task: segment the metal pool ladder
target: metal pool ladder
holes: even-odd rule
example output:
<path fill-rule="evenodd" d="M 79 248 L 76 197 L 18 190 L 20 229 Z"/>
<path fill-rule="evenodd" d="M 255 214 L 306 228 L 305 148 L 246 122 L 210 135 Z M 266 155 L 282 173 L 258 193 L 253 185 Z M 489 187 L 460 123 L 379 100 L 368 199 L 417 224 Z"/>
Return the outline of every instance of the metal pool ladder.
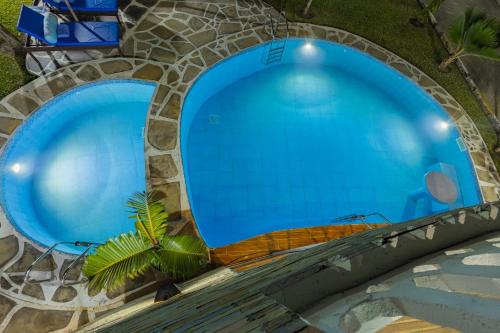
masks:
<path fill-rule="evenodd" d="M 264 61 L 266 65 L 277 62 L 281 61 L 286 44 L 286 40 L 289 36 L 289 27 L 288 22 L 285 11 L 281 10 L 276 19 L 271 12 L 269 15 L 268 29 L 272 37 L 265 61 Z M 284 29 L 284 35 L 279 33 Z"/>
<path fill-rule="evenodd" d="M 359 221 L 369 229 L 374 229 L 371 225 L 366 222 L 367 217 L 374 216 L 378 216 L 388 224 L 392 224 L 392 222 L 385 216 L 381 213 L 377 212 L 373 212 L 365 215 L 363 214 L 354 214 L 341 217 L 339 217 L 333 220 L 334 222 L 349 221 L 347 222 Z"/>
<path fill-rule="evenodd" d="M 85 247 L 85 249 L 80 255 L 73 259 L 63 272 L 61 281 L 63 286 L 82 283 L 86 282 L 88 280 L 84 277 L 78 280 L 67 280 L 67 276 L 70 270 L 95 246 L 101 245 L 100 243 L 76 241 L 77 242 L 56 242 L 41 255 L 33 261 L 25 272 L 24 277 L 24 282 L 35 284 L 45 282 L 52 280 L 52 278 L 39 280 L 35 280 L 31 279 L 31 273 L 34 267 L 45 258 L 54 251 L 57 246 L 62 245 L 71 245 L 79 247 Z"/>

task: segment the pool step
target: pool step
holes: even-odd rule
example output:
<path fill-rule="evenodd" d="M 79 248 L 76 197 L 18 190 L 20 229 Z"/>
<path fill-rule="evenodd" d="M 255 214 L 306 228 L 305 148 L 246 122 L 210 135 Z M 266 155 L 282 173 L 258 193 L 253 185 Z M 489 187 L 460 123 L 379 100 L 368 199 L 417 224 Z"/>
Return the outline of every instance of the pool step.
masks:
<path fill-rule="evenodd" d="M 284 51 L 285 47 L 284 45 L 280 46 L 274 46 L 274 48 L 271 44 L 271 47 L 268 53 L 266 61 L 266 65 L 269 64 L 281 61 Z"/>

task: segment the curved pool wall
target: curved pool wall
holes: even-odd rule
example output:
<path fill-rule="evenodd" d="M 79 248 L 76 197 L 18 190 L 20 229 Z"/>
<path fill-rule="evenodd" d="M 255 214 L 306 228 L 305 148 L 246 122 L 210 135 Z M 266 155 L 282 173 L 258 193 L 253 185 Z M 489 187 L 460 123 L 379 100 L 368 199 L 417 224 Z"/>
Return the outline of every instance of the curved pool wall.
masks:
<path fill-rule="evenodd" d="M 203 74 L 192 86 L 183 104 L 180 135 L 182 160 L 188 197 L 198 229 L 209 247 L 219 247 L 265 233 L 285 229 L 347 223 L 334 220 L 343 215 L 379 212 L 398 222 L 436 213 L 444 210 L 481 203 L 482 199 L 472 163 L 454 122 L 438 103 L 415 83 L 400 73 L 371 56 L 341 44 L 314 39 L 288 39 L 281 61 L 268 65 L 263 64 L 270 44 L 261 45 L 224 60 Z M 311 119 L 317 117 L 314 111 L 324 111 L 321 104 L 325 103 L 331 111 L 336 102 L 330 99 L 337 89 L 340 94 L 336 112 L 345 113 L 342 121 L 354 117 L 353 122 L 341 123 L 347 127 L 339 127 L 327 117 L 323 120 L 334 135 L 331 140 L 323 141 L 329 150 L 319 149 L 312 165 L 309 159 L 296 159 L 310 170 L 293 164 L 282 164 L 295 160 L 285 157 L 278 144 L 279 136 L 267 136 L 267 142 L 251 131 L 258 126 L 267 126 L 266 119 L 272 119 L 272 113 L 264 114 L 260 110 L 270 107 L 269 112 L 284 109 L 295 110 L 289 117 L 284 112 L 285 122 L 296 122 L 297 129 L 304 124 L 304 115 L 293 115 L 307 110 Z M 408 197 L 419 188 L 427 171 L 444 168 L 459 186 L 459 199 L 452 206 L 432 205 L 431 211 L 418 203 L 413 207 Z M 342 101 L 363 103 L 365 98 L 376 103 L 350 109 L 342 108 Z M 297 144 L 297 138 L 307 141 L 311 133 L 302 128 L 287 143 Z M 284 152 L 298 155 L 305 154 L 311 147 L 300 144 Z M 314 186 L 308 187 L 295 181 L 301 174 L 308 172 Z M 354 137 L 374 141 L 363 146 L 364 151 L 356 151 L 360 145 L 349 142 Z M 255 166 L 255 150 L 267 150 L 264 159 L 261 154 L 256 161 L 266 166 Z M 315 195 L 327 188 L 334 188 L 335 192 Z M 289 87 L 282 78 L 288 76 L 292 83 Z M 243 111 L 244 117 L 236 117 L 245 107 L 254 109 Z M 241 124 L 256 120 L 255 126 Z M 279 182 L 284 173 L 288 182 Z M 375 217 L 370 223 L 383 222 Z M 237 131 L 247 131 L 243 136 L 238 135 Z M 399 146 L 393 150 L 390 141 Z M 243 137 L 254 139 L 238 142 Z M 331 153 L 335 158 L 323 158 Z M 330 165 L 335 174 L 329 175 Z M 340 171 L 336 164 L 343 164 Z M 254 94 L 250 92 L 268 89 Z M 322 122 L 320 117 L 313 121 Z"/>
<path fill-rule="evenodd" d="M 61 94 L 42 106 L 19 127 L 9 141 L 0 159 L 1 177 L 1 203 L 9 219 L 18 230 L 33 241 L 47 247 L 59 241 L 80 241 L 103 242 L 108 238 L 133 229 L 126 204 L 127 199 L 133 192 L 145 190 L 144 129 L 150 102 L 156 88 L 156 84 L 130 80 L 109 80 L 84 85 Z M 78 253 L 83 249 L 70 246 L 59 246 L 58 250 L 70 253 Z"/>

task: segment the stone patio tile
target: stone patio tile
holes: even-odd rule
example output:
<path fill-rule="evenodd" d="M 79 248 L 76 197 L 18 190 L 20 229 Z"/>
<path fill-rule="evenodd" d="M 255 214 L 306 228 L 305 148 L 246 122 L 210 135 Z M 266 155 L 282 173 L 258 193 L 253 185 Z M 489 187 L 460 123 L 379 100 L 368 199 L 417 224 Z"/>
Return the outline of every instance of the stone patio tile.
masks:
<path fill-rule="evenodd" d="M 157 25 L 155 28 L 150 31 L 152 34 L 156 35 L 159 39 L 164 41 L 169 39 L 175 36 L 175 32 L 161 25 Z"/>
<path fill-rule="evenodd" d="M 102 76 L 99 72 L 94 66 L 90 65 L 86 65 L 80 69 L 77 73 L 77 77 L 83 81 L 94 81 L 100 78 Z"/>
<path fill-rule="evenodd" d="M 18 240 L 16 236 L 12 235 L 8 236 L 0 239 L 0 269 L 17 254 L 19 249 Z"/>
<path fill-rule="evenodd" d="M 181 56 L 185 55 L 194 50 L 194 46 L 187 41 L 172 41 L 172 43 L 171 43 L 174 48 Z"/>
<path fill-rule="evenodd" d="M 148 140 L 151 145 L 160 150 L 164 150 L 165 151 L 174 149 L 176 147 L 177 139 L 177 124 L 173 122 L 161 121 L 152 119 L 149 123 L 148 136 Z"/>
<path fill-rule="evenodd" d="M 236 22 L 223 22 L 219 25 L 218 32 L 220 34 L 229 34 L 237 32 L 242 30 L 242 27 L 240 23 Z"/>
<path fill-rule="evenodd" d="M 152 15 L 150 15 L 146 17 L 135 27 L 135 31 L 138 32 L 145 31 L 157 26 L 161 24 L 162 20 L 156 16 Z"/>
<path fill-rule="evenodd" d="M 217 35 L 215 30 L 209 30 L 205 31 L 201 31 L 192 35 L 188 37 L 189 41 L 198 47 L 206 44 L 216 39 Z"/>
<path fill-rule="evenodd" d="M 22 120 L 14 118 L 0 116 L 0 133 L 4 134 L 9 135 L 21 124 Z"/>
<path fill-rule="evenodd" d="M 160 104 L 162 103 L 169 92 L 170 91 L 170 87 L 166 85 L 161 84 L 158 88 L 155 96 L 154 103 Z"/>
<path fill-rule="evenodd" d="M 124 15 L 128 18 L 134 23 L 136 23 L 143 17 L 147 10 L 147 8 L 141 6 L 131 5 L 125 10 Z"/>
<path fill-rule="evenodd" d="M 138 69 L 133 75 L 133 77 L 139 79 L 157 81 L 162 77 L 163 73 L 163 69 L 159 66 L 150 64 L 146 64 L 146 65 Z"/>
<path fill-rule="evenodd" d="M 153 60 L 160 61 L 168 63 L 173 64 L 177 58 L 176 54 L 174 52 L 158 47 L 154 47 L 151 52 L 150 57 Z"/>
<path fill-rule="evenodd" d="M 16 262 L 5 271 L 7 272 L 22 272 L 24 273 L 27 269 L 42 253 L 35 248 L 29 243 L 25 241 L 24 245 L 24 249 L 22 257 Z M 33 270 L 36 271 L 52 271 L 56 266 L 51 254 L 39 262 Z"/>
<path fill-rule="evenodd" d="M 201 49 L 201 55 L 205 61 L 205 63 L 208 65 L 206 66 L 211 66 L 217 62 L 222 59 L 222 57 L 207 47 L 203 47 L 205 48 Z"/>
<path fill-rule="evenodd" d="M 189 27 L 194 31 L 198 31 L 204 27 L 206 23 L 200 19 L 196 17 L 192 17 L 188 22 Z"/>
<path fill-rule="evenodd" d="M 34 284 L 26 283 L 22 290 L 22 294 L 41 300 L 45 300 L 45 297 L 42 289 L 39 284 Z"/>
<path fill-rule="evenodd" d="M 3 322 L 3 320 L 5 317 L 16 304 L 17 303 L 8 298 L 1 295 L 0 296 L 0 322 Z"/>
<path fill-rule="evenodd" d="M 181 215 L 180 194 L 180 184 L 177 182 L 173 183 L 170 183 L 154 186 L 155 191 L 159 193 L 160 200 L 164 205 L 169 216 L 169 221 L 174 221 L 180 219 Z"/>
<path fill-rule="evenodd" d="M 77 292 L 74 288 L 69 286 L 65 287 L 66 286 L 60 286 L 55 292 L 52 298 L 52 301 L 57 302 L 68 302 L 72 300 L 77 296 Z"/>
<path fill-rule="evenodd" d="M 50 80 L 46 83 L 42 85 L 35 88 L 34 91 L 37 96 L 42 100 L 46 101 L 55 96 L 71 88 L 76 86 L 76 84 L 72 78 L 66 75 L 64 75 Z"/>
<path fill-rule="evenodd" d="M 153 178 L 171 178 L 177 176 L 178 172 L 175 162 L 170 154 L 165 154 L 167 155 L 151 156 L 149 159 L 149 164 L 150 176 Z"/>
<path fill-rule="evenodd" d="M 160 113 L 160 116 L 168 118 L 177 120 L 179 117 L 181 110 L 181 98 L 179 94 L 173 94 L 170 98 L 169 100 Z"/>
<path fill-rule="evenodd" d="M 25 307 L 23 307 L 15 313 L 3 333 L 13 333 L 28 332 L 47 333 L 66 327 L 69 323 L 73 314 L 73 311 L 42 310 Z"/>
<path fill-rule="evenodd" d="M 2 277 L 0 277 L 0 287 L 5 290 L 9 290 L 13 286 L 7 281 L 8 280 Z M 1 319 L 0 317 L 0 321 L 1 323 Z M 0 316 L 1 318 L 1 314 Z"/>
<path fill-rule="evenodd" d="M 158 0 L 136 0 L 138 3 L 148 8 L 152 7 L 152 6 L 156 5 L 157 1 Z"/>
<path fill-rule="evenodd" d="M 174 70 L 172 70 L 168 73 L 167 78 L 167 83 L 169 84 L 173 84 L 179 80 L 179 74 Z"/>
<path fill-rule="evenodd" d="M 99 64 L 99 67 L 100 65 L 102 71 L 106 74 L 111 74 L 118 73 L 131 70 L 133 65 L 129 62 L 124 60 L 112 60 L 110 61 L 104 62 Z"/>
<path fill-rule="evenodd" d="M 207 6 L 205 3 L 187 2 L 188 3 L 181 2 L 177 2 L 175 6 L 176 11 L 178 11 L 186 13 L 191 15 L 202 16 L 203 16 Z"/>
<path fill-rule="evenodd" d="M 23 94 L 20 93 L 16 93 L 8 99 L 8 103 L 20 112 L 25 115 L 28 115 L 35 110 L 35 109 L 39 107 L 38 103 L 31 98 Z"/>
<path fill-rule="evenodd" d="M 166 26 L 173 30 L 174 31 L 181 32 L 189 28 L 185 23 L 179 20 L 174 19 L 170 19 L 165 22 Z"/>
<path fill-rule="evenodd" d="M 157 5 L 156 10 L 159 11 L 171 12 L 174 6 L 174 2 L 170 0 L 166 0 L 164 1 L 159 1 Z"/>
<path fill-rule="evenodd" d="M 189 65 L 186 70 L 183 77 L 183 82 L 186 83 L 190 82 L 198 76 L 198 75 L 201 71 L 201 69 L 195 66 L 191 65 Z"/>
<path fill-rule="evenodd" d="M 255 37 L 251 36 L 253 37 L 249 37 L 237 40 L 236 43 L 240 49 L 245 49 L 255 45 L 259 43 L 259 40 Z"/>
<path fill-rule="evenodd" d="M 385 62 L 389 59 L 390 55 L 382 50 L 373 46 L 369 45 L 366 50 L 366 52 L 384 62 Z"/>

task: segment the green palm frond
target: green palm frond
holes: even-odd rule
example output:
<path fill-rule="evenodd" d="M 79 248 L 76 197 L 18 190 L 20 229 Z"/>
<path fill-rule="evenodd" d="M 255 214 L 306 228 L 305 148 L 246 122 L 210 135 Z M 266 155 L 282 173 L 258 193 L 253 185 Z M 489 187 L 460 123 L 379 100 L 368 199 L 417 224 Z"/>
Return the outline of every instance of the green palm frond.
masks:
<path fill-rule="evenodd" d="M 469 30 L 466 42 L 464 46 L 466 50 L 471 50 L 483 48 L 496 48 L 497 44 L 496 30 L 491 27 L 489 21 L 481 21 L 473 24 L 469 29 Z"/>
<path fill-rule="evenodd" d="M 98 247 L 94 253 L 88 256 L 83 269 L 84 275 L 89 278 L 89 289 L 95 289 L 100 290 L 104 288 L 111 290 L 115 289 L 124 283 L 126 278 L 134 278 L 142 274 L 150 268 L 154 258 L 154 249 L 150 243 L 144 238 L 132 233 L 123 234 L 116 238 L 108 240 L 106 243 Z"/>
<path fill-rule="evenodd" d="M 448 31 L 448 36 L 451 42 L 457 46 L 458 49 L 462 44 L 464 33 L 464 25 L 465 23 L 463 18 L 461 18 L 451 25 Z"/>
<path fill-rule="evenodd" d="M 132 210 L 133 216 L 130 217 L 136 219 L 135 225 L 138 231 L 142 236 L 148 238 L 153 244 L 157 244 L 160 239 L 165 235 L 166 229 L 166 223 L 168 216 L 163 206 L 159 201 L 154 199 L 155 192 L 137 192 L 128 200 L 127 204 Z"/>
<path fill-rule="evenodd" d="M 469 8 L 460 19 L 457 20 L 449 29 L 448 34 L 451 42 L 456 46 L 452 56 L 476 55 L 482 57 L 499 60 L 500 56 L 496 49 L 500 45 L 497 36 L 499 30 L 499 26 L 498 22 L 487 18 L 485 13 L 477 11 L 473 8 Z"/>
<path fill-rule="evenodd" d="M 159 270 L 169 274 L 173 279 L 182 278 L 187 278 L 192 276 L 198 272 L 208 263 L 208 257 L 206 248 L 202 241 L 196 238 L 189 236 L 166 236 L 161 240 L 160 247 L 156 252 L 157 255 L 155 265 Z"/>
<path fill-rule="evenodd" d="M 496 50 L 489 48 L 482 48 L 484 49 L 479 49 L 475 50 L 473 54 L 476 56 L 493 60 L 495 60 L 499 61 L 500 59 L 500 52 L 499 54 Z"/>

